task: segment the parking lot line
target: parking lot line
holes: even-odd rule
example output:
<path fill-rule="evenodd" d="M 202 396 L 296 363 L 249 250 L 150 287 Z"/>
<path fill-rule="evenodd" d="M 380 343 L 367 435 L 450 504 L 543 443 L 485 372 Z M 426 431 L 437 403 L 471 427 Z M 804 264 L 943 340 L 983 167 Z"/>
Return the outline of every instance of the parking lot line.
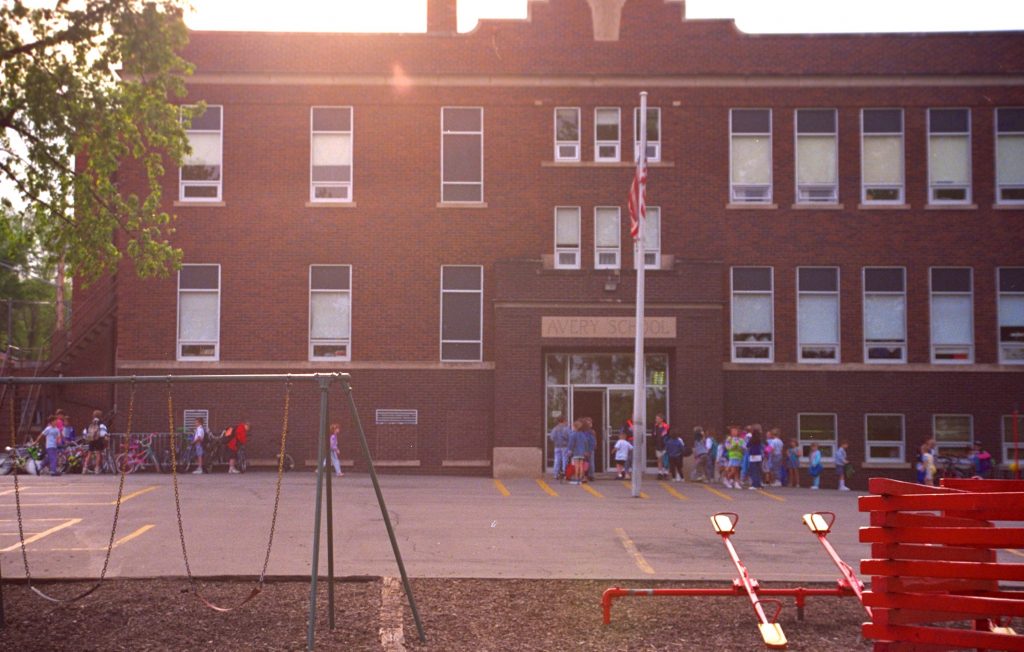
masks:
<path fill-rule="evenodd" d="M 709 492 L 724 499 L 728 501 L 732 501 L 733 497 L 723 492 L 705 484 L 701 484 L 702 487 Z"/>
<path fill-rule="evenodd" d="M 674 497 L 678 500 L 682 500 L 684 501 L 689 499 L 688 497 L 677 490 L 666 482 L 659 482 L 658 484 L 668 493 Z"/>
<path fill-rule="evenodd" d="M 544 492 L 553 497 L 558 497 L 557 491 L 556 493 L 553 488 L 549 486 L 547 482 L 542 479 L 536 479 L 536 482 L 538 485 Z"/>
<path fill-rule="evenodd" d="M 636 547 L 634 543 L 622 528 L 616 528 L 615 530 L 626 551 L 632 556 L 634 561 L 641 571 L 652 576 L 655 572 Z"/>
<path fill-rule="evenodd" d="M 599 492 L 588 484 L 581 485 L 583 490 L 597 498 L 604 498 L 604 495 Z"/>
<path fill-rule="evenodd" d="M 134 498 L 139 496 L 150 492 L 156 489 L 158 487 L 155 485 L 152 485 L 136 491 L 126 496 L 122 496 L 121 501 L 122 504 L 127 501 Z M 108 504 L 112 505 L 116 505 L 117 503 L 116 496 L 115 499 Z"/>
<path fill-rule="evenodd" d="M 4 491 L 0 491 L 0 496 L 3 496 L 15 493 L 15 489 L 9 489 Z M 31 488 L 29 487 L 19 487 L 19 491 L 23 493 L 25 491 Z"/>
<path fill-rule="evenodd" d="M 503 497 L 509 497 L 511 494 L 505 485 L 498 479 L 494 479 L 493 482 L 496 489 L 501 493 Z"/>
<path fill-rule="evenodd" d="M 29 537 L 24 540 L 25 545 L 30 544 L 63 529 L 80 523 L 83 519 L 79 518 L 73 518 L 66 521 L 49 529 Z M 19 542 L 5 548 L 0 549 L 0 552 L 9 552 L 19 548 L 21 544 L 20 540 Z"/>
<path fill-rule="evenodd" d="M 787 500 L 780 496 L 773 494 L 762 489 L 757 489 L 758 493 L 779 502 L 784 502 Z"/>
<path fill-rule="evenodd" d="M 622 481 L 622 485 L 628 489 L 632 490 L 632 484 L 628 481 Z M 641 499 L 649 499 L 649 495 L 642 491 L 638 494 Z"/>
<path fill-rule="evenodd" d="M 144 534 L 156 526 L 153 524 L 146 524 L 127 535 L 115 541 L 112 547 L 116 548 L 123 544 L 128 542 Z M 37 551 L 38 552 L 79 552 L 88 551 L 92 552 L 99 551 L 106 551 L 106 546 L 100 547 L 82 547 L 60 548 L 54 548 Z"/>

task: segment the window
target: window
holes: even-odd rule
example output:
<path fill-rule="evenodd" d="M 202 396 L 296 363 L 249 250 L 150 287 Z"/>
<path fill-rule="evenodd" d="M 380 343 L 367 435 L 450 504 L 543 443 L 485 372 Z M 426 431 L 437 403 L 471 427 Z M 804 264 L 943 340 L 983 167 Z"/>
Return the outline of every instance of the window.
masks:
<path fill-rule="evenodd" d="M 822 456 L 823 462 L 832 460 L 837 442 L 836 414 L 798 414 L 798 443 L 804 458 L 809 458 L 811 444 L 817 443 Z"/>
<path fill-rule="evenodd" d="M 647 206 L 644 228 L 644 238 L 645 242 L 644 251 L 645 269 L 660 269 L 661 265 L 661 220 L 660 207 Z"/>
<path fill-rule="evenodd" d="M 773 271 L 771 267 L 734 267 L 731 274 L 732 296 L 731 312 L 732 346 L 732 362 L 772 362 L 774 350 L 773 325 Z"/>
<path fill-rule="evenodd" d="M 867 204 L 902 204 L 904 200 L 904 158 L 903 113 L 902 109 L 864 109 L 861 114 L 862 124 L 862 201 Z"/>
<path fill-rule="evenodd" d="M 442 202 L 483 202 L 483 109 L 474 107 L 443 107 L 442 112 L 442 171 L 441 198 Z"/>
<path fill-rule="evenodd" d="M 864 361 L 871 363 L 898 363 L 906 361 L 906 305 L 905 268 L 864 268 L 864 297 L 863 301 L 864 337 Z"/>
<path fill-rule="evenodd" d="M 457 362 L 482 360 L 483 270 L 482 266 L 441 266 L 441 361 L 453 361 Z"/>
<path fill-rule="evenodd" d="M 1002 464 L 1009 464 L 1015 461 L 1024 458 L 1024 415 L 1018 414 L 1016 426 L 1016 439 L 1014 428 L 1014 419 L 1013 415 L 1003 415 L 1002 420 Z"/>
<path fill-rule="evenodd" d="M 661 121 L 660 108 L 654 107 L 647 107 L 647 148 L 646 157 L 649 162 L 657 162 L 661 160 L 661 146 L 660 133 Z M 634 160 L 639 159 L 640 133 L 640 126 L 639 107 L 634 109 Z"/>
<path fill-rule="evenodd" d="M 347 265 L 311 265 L 309 280 L 309 360 L 333 360 L 346 361 L 351 359 L 351 267 Z"/>
<path fill-rule="evenodd" d="M 183 416 L 182 427 L 194 434 L 195 424 L 195 420 L 199 418 L 203 419 L 203 424 L 205 425 L 207 432 L 211 432 L 212 430 L 209 418 L 209 409 L 184 409 Z"/>
<path fill-rule="evenodd" d="M 904 415 L 900 414 L 865 414 L 865 458 L 867 462 L 900 463 L 904 461 L 905 438 Z"/>
<path fill-rule="evenodd" d="M 997 268 L 998 313 L 999 335 L 999 359 L 1002 364 L 1024 364 L 1024 266 L 1014 268 Z"/>
<path fill-rule="evenodd" d="M 620 240 L 621 236 L 620 221 L 620 209 L 616 207 L 596 207 L 595 212 L 595 269 L 620 269 Z"/>
<path fill-rule="evenodd" d="M 554 161 L 580 161 L 581 157 L 580 136 L 580 108 L 554 108 Z"/>
<path fill-rule="evenodd" d="M 963 457 L 973 445 L 973 417 L 969 415 L 933 415 L 933 438 L 935 439 L 938 455 Z"/>
<path fill-rule="evenodd" d="M 620 108 L 595 108 L 595 162 L 618 162 L 620 158 Z"/>
<path fill-rule="evenodd" d="M 581 256 L 581 212 L 579 207 L 555 207 L 555 267 L 561 269 L 579 269 Z"/>
<path fill-rule="evenodd" d="M 731 109 L 730 117 L 730 201 L 737 203 L 770 203 L 772 199 L 772 160 L 771 111 L 767 109 Z"/>
<path fill-rule="evenodd" d="M 192 360 L 215 361 L 219 359 L 220 272 L 220 264 L 183 265 L 178 276 L 178 309 L 177 360 Z"/>
<path fill-rule="evenodd" d="M 806 267 L 797 269 L 798 291 L 797 319 L 798 323 L 798 358 L 799 362 L 824 363 L 839 363 L 839 269 L 829 267 Z"/>
<path fill-rule="evenodd" d="M 192 152 L 184 157 L 180 170 L 179 200 L 184 201 L 220 201 L 222 196 L 222 107 L 217 105 L 208 105 L 203 113 L 194 115 L 186 132 Z"/>
<path fill-rule="evenodd" d="M 997 108 L 996 113 L 996 167 L 997 203 L 1010 204 L 1024 203 L 1024 108 Z"/>
<path fill-rule="evenodd" d="M 932 268 L 930 272 L 931 304 L 931 341 L 932 363 L 969 363 L 973 361 L 973 313 L 972 270 L 968 268 Z"/>
<path fill-rule="evenodd" d="M 928 109 L 928 153 L 929 203 L 969 203 L 971 198 L 970 113 L 968 109 Z"/>
<path fill-rule="evenodd" d="M 310 200 L 328 202 L 350 202 L 352 198 L 352 176 L 353 140 L 352 117 L 353 111 L 351 107 L 311 107 L 311 145 Z"/>
<path fill-rule="evenodd" d="M 837 112 L 833 109 L 802 109 L 796 111 L 796 159 L 797 177 L 796 199 L 798 203 L 837 203 L 838 197 Z"/>

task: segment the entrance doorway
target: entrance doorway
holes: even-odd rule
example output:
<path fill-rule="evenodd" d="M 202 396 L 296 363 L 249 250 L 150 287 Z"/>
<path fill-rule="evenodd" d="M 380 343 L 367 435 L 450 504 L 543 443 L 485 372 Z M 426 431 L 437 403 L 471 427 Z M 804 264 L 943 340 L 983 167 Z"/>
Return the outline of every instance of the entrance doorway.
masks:
<path fill-rule="evenodd" d="M 594 431 L 597 438 L 597 442 L 593 469 L 595 473 L 605 471 L 604 461 L 605 439 L 602 435 L 605 433 L 604 422 L 606 392 L 602 389 L 574 389 L 572 397 L 573 409 L 573 420 L 589 417 L 593 422 Z"/>

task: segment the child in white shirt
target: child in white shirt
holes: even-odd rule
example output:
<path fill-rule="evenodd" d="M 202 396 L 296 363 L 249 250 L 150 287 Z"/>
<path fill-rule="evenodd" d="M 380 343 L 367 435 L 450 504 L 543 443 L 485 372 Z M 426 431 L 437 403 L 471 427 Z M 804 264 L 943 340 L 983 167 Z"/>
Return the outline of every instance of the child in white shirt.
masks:
<path fill-rule="evenodd" d="M 626 462 L 629 458 L 629 454 L 634 447 L 626 438 L 627 436 L 625 432 L 619 433 L 619 438 L 614 447 L 616 464 L 618 474 L 616 479 L 629 479 L 630 475 L 629 471 L 625 469 Z"/>

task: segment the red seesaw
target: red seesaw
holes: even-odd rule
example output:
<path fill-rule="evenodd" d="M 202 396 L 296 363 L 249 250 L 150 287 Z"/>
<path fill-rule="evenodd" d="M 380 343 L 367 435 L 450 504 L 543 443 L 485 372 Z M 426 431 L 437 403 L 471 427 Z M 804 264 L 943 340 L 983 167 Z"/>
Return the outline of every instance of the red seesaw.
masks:
<path fill-rule="evenodd" d="M 631 589 L 615 587 L 607 589 L 602 595 L 603 622 L 609 625 L 611 618 L 611 604 L 614 599 L 623 597 L 664 596 L 745 596 L 749 599 L 758 622 L 758 629 L 767 648 L 774 649 L 784 649 L 787 645 L 787 640 L 777 619 L 783 604 L 773 597 L 794 597 L 798 612 L 798 618 L 802 620 L 806 598 L 810 596 L 829 597 L 857 597 L 862 603 L 863 585 L 857 578 L 850 566 L 843 562 L 827 540 L 827 536 L 835 519 L 835 515 L 828 512 L 819 512 L 804 515 L 803 521 L 810 531 L 816 535 L 842 575 L 834 588 L 787 587 L 783 588 L 763 588 L 748 572 L 731 541 L 739 518 L 736 513 L 715 513 L 710 519 L 715 532 L 721 536 L 724 545 L 737 571 L 737 576 L 729 588 L 659 588 Z M 770 618 L 764 608 L 767 603 L 776 607 Z"/>

